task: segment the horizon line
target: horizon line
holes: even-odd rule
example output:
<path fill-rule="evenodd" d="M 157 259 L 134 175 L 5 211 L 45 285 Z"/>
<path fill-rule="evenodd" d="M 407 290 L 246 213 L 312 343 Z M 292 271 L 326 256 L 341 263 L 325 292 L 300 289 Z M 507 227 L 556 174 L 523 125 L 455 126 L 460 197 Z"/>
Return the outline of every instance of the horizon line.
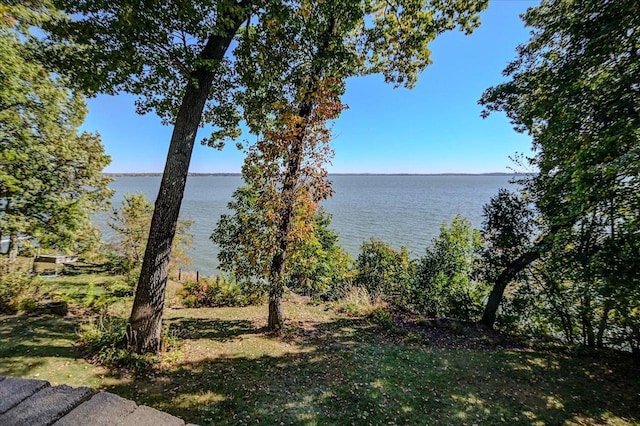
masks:
<path fill-rule="evenodd" d="M 413 173 L 409 172 L 403 173 L 360 172 L 347 172 L 343 173 L 338 172 L 334 173 L 329 173 L 328 176 L 501 176 L 524 175 L 533 175 L 533 172 L 480 172 L 476 173 L 472 172 L 453 172 L 431 173 Z M 162 176 L 163 172 L 104 172 L 103 175 L 112 177 L 127 176 L 133 177 L 158 176 Z M 188 176 L 202 177 L 207 176 L 241 176 L 241 172 L 189 172 Z"/>

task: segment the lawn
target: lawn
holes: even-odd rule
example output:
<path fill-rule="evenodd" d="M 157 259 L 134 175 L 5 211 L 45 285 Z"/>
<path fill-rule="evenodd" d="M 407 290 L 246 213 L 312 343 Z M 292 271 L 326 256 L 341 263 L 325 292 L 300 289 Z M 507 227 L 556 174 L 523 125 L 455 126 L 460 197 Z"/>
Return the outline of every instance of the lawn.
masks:
<path fill-rule="evenodd" d="M 640 383 L 638 379 L 639 364 L 624 356 L 573 356 L 565 353 L 521 348 L 468 349 L 444 348 L 430 340 L 428 327 L 412 329 L 411 334 L 399 333 L 368 319 L 341 315 L 324 305 L 314 306 L 295 298 L 284 305 L 289 325 L 282 335 L 265 333 L 266 307 L 199 309 L 166 309 L 171 334 L 183 340 L 182 348 L 144 375 L 118 373 L 91 364 L 82 359 L 74 347 L 77 328 L 82 316 L 0 316 L 0 376 L 35 377 L 57 383 L 89 386 L 110 391 L 200 424 L 520 424 L 640 424 Z M 464 342 L 465 334 L 452 330 L 452 339 Z"/>

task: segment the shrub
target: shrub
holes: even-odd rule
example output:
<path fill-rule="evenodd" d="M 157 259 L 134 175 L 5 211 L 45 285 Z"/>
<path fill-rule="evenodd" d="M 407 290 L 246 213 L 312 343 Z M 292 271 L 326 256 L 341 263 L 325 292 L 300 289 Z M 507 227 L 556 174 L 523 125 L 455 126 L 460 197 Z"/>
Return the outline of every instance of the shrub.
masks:
<path fill-rule="evenodd" d="M 411 283 L 414 279 L 416 270 L 415 263 L 410 260 L 407 248 L 403 246 L 399 252 L 383 242 L 372 239 L 370 242 L 363 243 L 355 265 L 357 273 L 353 282 L 358 286 L 364 287 L 373 299 L 380 297 L 400 305 L 404 305 Z"/>
<path fill-rule="evenodd" d="M 39 298 L 41 280 L 32 277 L 25 273 L 13 273 L 0 276 L 0 313 L 14 314 L 19 311 L 24 311 L 31 312 L 37 309 L 37 302 Z"/>
<path fill-rule="evenodd" d="M 96 321 L 91 321 L 81 326 L 77 342 L 78 347 L 87 357 L 95 357 L 95 360 L 103 363 L 112 358 L 108 355 L 113 353 L 118 349 L 124 349 L 125 345 L 125 336 L 127 321 L 121 318 L 105 317 L 101 317 Z"/>
<path fill-rule="evenodd" d="M 314 214 L 313 229 L 313 236 L 296 244 L 288 257 L 287 262 L 288 267 L 286 284 L 289 289 L 299 294 L 324 298 L 328 300 L 337 298 L 340 291 L 353 278 L 352 265 L 353 261 L 350 255 L 342 249 L 338 243 L 339 235 L 329 228 L 331 221 L 330 215 L 321 210 Z"/>
<path fill-rule="evenodd" d="M 210 278 L 201 278 L 199 282 L 188 282 L 184 283 L 182 289 L 178 290 L 178 295 L 182 298 L 182 302 L 185 306 L 194 308 L 205 307 L 238 307 L 261 303 L 264 299 L 265 293 L 257 286 L 240 284 L 233 280 L 228 280 L 220 276 Z"/>
<path fill-rule="evenodd" d="M 394 323 L 391 314 L 387 311 L 379 308 L 373 310 L 368 316 L 371 321 L 378 325 L 387 330 L 391 330 L 395 328 L 395 324 Z"/>
<path fill-rule="evenodd" d="M 139 355 L 129 351 L 126 347 L 125 339 L 127 326 L 127 321 L 122 318 L 103 316 L 82 325 L 78 335 L 77 346 L 84 356 L 94 362 L 110 368 L 123 368 L 132 370 L 137 373 L 143 373 L 147 371 L 160 359 L 155 355 Z M 174 336 L 169 336 L 168 329 L 164 328 L 162 335 L 161 351 L 165 352 L 180 346 L 179 342 Z"/>
<path fill-rule="evenodd" d="M 471 320 L 480 313 L 485 291 L 475 279 L 477 272 L 482 241 L 479 231 L 472 228 L 468 220 L 456 215 L 450 226 L 442 225 L 439 236 L 434 239 L 431 246 L 426 249 L 425 256 L 419 260 L 417 278 L 414 282 L 411 299 L 412 307 L 422 314 L 429 316 L 450 316 L 465 320 Z"/>
<path fill-rule="evenodd" d="M 126 297 L 133 296 L 134 292 L 134 286 L 132 286 L 130 282 L 125 281 L 121 279 L 114 279 L 106 283 L 106 288 L 113 296 L 118 297 Z"/>

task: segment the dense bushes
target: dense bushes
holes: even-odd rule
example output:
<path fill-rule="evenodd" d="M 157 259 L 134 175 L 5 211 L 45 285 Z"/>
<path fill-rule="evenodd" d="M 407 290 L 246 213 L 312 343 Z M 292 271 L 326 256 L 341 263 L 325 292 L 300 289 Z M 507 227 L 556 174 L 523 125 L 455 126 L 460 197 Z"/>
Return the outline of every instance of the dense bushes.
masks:
<path fill-rule="evenodd" d="M 363 243 L 355 264 L 355 271 L 354 285 L 363 287 L 373 299 L 382 298 L 397 304 L 404 304 L 408 295 L 410 285 L 414 278 L 416 269 L 414 263 L 409 257 L 407 247 L 402 247 L 399 252 L 383 242 L 373 239 L 371 241 Z"/>
<path fill-rule="evenodd" d="M 0 313 L 13 314 L 19 311 L 32 311 L 36 309 L 38 302 L 39 294 L 40 280 L 32 277 L 29 274 L 17 272 L 3 275 L 0 275 Z"/>
<path fill-rule="evenodd" d="M 96 363 L 112 368 L 122 368 L 139 373 L 143 373 L 152 367 L 153 363 L 157 361 L 157 357 L 153 355 L 141 355 L 133 353 L 126 348 L 126 340 L 127 320 L 117 317 L 101 316 L 94 320 L 90 321 L 82 325 L 78 334 L 77 346 L 84 356 Z M 179 347 L 180 343 L 175 337 L 171 337 L 166 327 L 162 334 L 161 351 L 166 352 Z"/>
<path fill-rule="evenodd" d="M 448 316 L 466 320 L 478 319 L 486 292 L 477 279 L 482 243 L 481 236 L 478 230 L 472 228 L 470 222 L 460 216 L 456 216 L 450 226 L 442 225 L 439 236 L 434 239 L 431 246 L 427 247 L 425 255 L 418 262 L 417 274 L 412 290 L 411 304 L 419 313 L 429 316 Z"/>
<path fill-rule="evenodd" d="M 381 241 L 372 240 L 363 244 L 355 265 L 355 275 L 354 284 L 365 289 L 372 302 L 380 298 L 396 306 L 426 316 L 449 316 L 467 320 L 477 319 L 487 292 L 477 279 L 480 262 L 480 252 L 482 241 L 479 231 L 472 228 L 468 220 L 455 216 L 450 226 L 442 225 L 439 236 L 435 238 L 423 257 L 416 260 L 411 259 L 405 246 L 398 251 Z"/>
<path fill-rule="evenodd" d="M 288 261 L 289 271 L 286 282 L 288 288 L 297 293 L 310 296 L 322 296 L 329 299 L 333 299 L 347 287 L 353 278 L 353 270 L 351 269 L 352 259 L 350 255 L 344 251 L 338 243 L 339 235 L 329 228 L 331 221 L 330 215 L 321 210 L 314 215 L 313 228 L 313 238 L 307 241 L 301 242 L 291 254 Z"/>
<path fill-rule="evenodd" d="M 208 278 L 202 278 L 197 282 L 186 282 L 178 292 L 183 304 L 188 307 L 196 308 L 203 307 L 217 307 L 226 306 L 230 307 L 239 306 L 245 306 L 259 303 L 263 301 L 266 294 L 265 290 L 259 286 L 251 285 L 243 285 L 238 283 L 234 280 L 228 280 L 220 276 Z"/>

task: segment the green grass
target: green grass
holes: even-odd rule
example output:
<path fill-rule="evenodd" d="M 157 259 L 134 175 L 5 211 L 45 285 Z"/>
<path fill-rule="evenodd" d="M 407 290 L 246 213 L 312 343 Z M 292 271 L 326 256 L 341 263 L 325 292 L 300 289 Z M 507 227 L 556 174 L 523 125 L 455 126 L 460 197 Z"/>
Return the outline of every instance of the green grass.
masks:
<path fill-rule="evenodd" d="M 285 305 L 289 325 L 281 336 L 266 334 L 266 307 L 199 309 L 167 309 L 166 314 L 171 333 L 184 341 L 179 358 L 170 357 L 145 376 L 119 375 L 81 360 L 74 347 L 78 319 L 18 316 L 0 317 L 0 375 L 19 377 L 36 377 L 58 383 L 85 385 L 107 390 L 200 424 L 471 424 L 640 424 L 640 384 L 637 380 L 639 365 L 624 357 L 575 357 L 559 353 L 529 350 L 445 350 L 414 343 L 420 339 L 411 339 L 412 344 L 398 343 L 398 336 L 389 335 L 372 320 L 342 316 L 324 307 L 289 301 Z"/>

